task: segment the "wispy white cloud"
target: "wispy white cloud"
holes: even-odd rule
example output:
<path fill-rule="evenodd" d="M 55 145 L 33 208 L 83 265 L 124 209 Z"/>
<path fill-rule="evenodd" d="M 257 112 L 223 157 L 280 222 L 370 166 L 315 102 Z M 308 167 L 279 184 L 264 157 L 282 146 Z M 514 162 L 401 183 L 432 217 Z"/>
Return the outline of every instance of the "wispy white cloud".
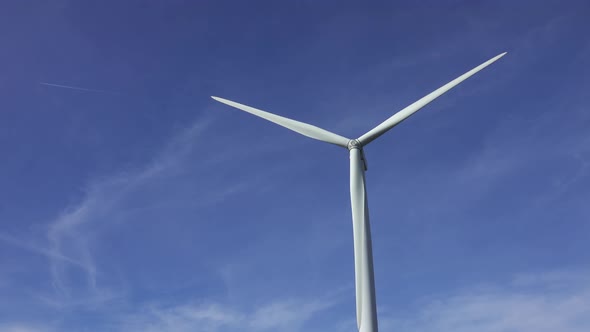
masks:
<path fill-rule="evenodd" d="M 35 296 L 44 303 L 56 308 L 84 305 L 94 306 L 117 297 L 117 291 L 100 282 L 103 275 L 96 261 L 97 239 L 100 235 L 100 229 L 125 219 L 120 217 L 137 209 L 156 208 L 166 200 L 165 196 L 145 206 L 128 205 L 127 201 L 136 196 L 145 186 L 174 177 L 183 172 L 191 172 L 206 168 L 233 157 L 228 151 L 223 150 L 218 154 L 199 160 L 197 165 L 191 163 L 195 146 L 202 144 L 203 136 L 209 128 L 211 121 L 197 121 L 171 139 L 150 162 L 143 166 L 117 174 L 91 180 L 86 187 L 85 193 L 79 202 L 66 208 L 57 218 L 47 223 L 46 241 L 25 237 L 18 237 L 0 233 L 0 242 L 47 258 L 53 290 Z M 217 186 L 198 202 L 198 206 L 215 204 L 234 194 L 247 189 L 251 184 L 259 179 L 248 178 L 225 187 L 221 185 Z"/>
<path fill-rule="evenodd" d="M 7 324 L 0 324 L 0 332 L 48 332 L 53 331 L 55 330 L 45 327 L 41 327 L 36 325 L 32 325 L 19 323 L 9 323 L 11 324 L 5 323 Z"/>
<path fill-rule="evenodd" d="M 87 267 L 82 263 L 71 258 L 63 255 L 57 252 L 42 247 L 38 245 L 19 238 L 13 236 L 8 234 L 0 233 L 0 241 L 12 246 L 43 256 L 47 257 L 49 259 L 62 260 L 66 262 L 84 269 Z"/>
<path fill-rule="evenodd" d="M 206 332 L 227 331 L 297 331 L 316 315 L 337 303 L 332 299 L 292 299 L 275 301 L 245 310 L 239 310 L 233 307 L 216 303 L 202 304 L 184 304 L 173 306 L 149 306 L 137 312 L 122 316 L 119 321 L 117 331 L 173 331 L 177 332 L 192 331 Z"/>
<path fill-rule="evenodd" d="M 419 331 L 459 332 L 466 331 L 517 331 L 521 332 L 546 331 L 580 332 L 590 330 L 590 280 L 586 271 L 573 273 L 560 272 L 543 274 L 517 276 L 509 285 L 490 285 L 473 289 L 467 289 L 447 296 L 432 298 L 413 313 L 405 316 L 390 315 L 382 320 L 383 331 L 404 331 L 408 332 Z"/>
<path fill-rule="evenodd" d="M 85 196 L 78 204 L 68 208 L 57 218 L 49 224 L 47 234 L 49 245 L 48 252 L 52 255 L 46 255 L 49 259 L 52 283 L 57 295 L 53 297 L 46 295 L 41 297 L 47 303 L 57 306 L 93 303 L 111 299 L 115 296 L 113 291 L 98 285 L 97 280 L 99 272 L 93 256 L 91 242 L 96 235 L 92 234 L 91 229 L 96 229 L 99 225 L 92 225 L 112 222 L 113 211 L 125 208 L 120 206 L 121 202 L 136 189 L 142 185 L 156 178 L 169 175 L 179 171 L 194 145 L 199 142 L 200 137 L 210 124 L 206 121 L 199 121 L 194 124 L 174 137 L 150 163 L 145 166 L 128 172 L 106 177 L 93 181 L 88 185 Z M 82 293 L 73 294 L 74 288 L 72 284 L 77 278 L 71 268 L 73 262 L 84 268 L 85 282 Z"/>
<path fill-rule="evenodd" d="M 279 329 L 283 331 L 300 327 L 317 313 L 334 305 L 334 301 L 313 300 L 315 301 L 293 301 L 275 302 L 257 309 L 253 314 L 249 316 L 247 325 L 253 330 L 275 330 Z"/>

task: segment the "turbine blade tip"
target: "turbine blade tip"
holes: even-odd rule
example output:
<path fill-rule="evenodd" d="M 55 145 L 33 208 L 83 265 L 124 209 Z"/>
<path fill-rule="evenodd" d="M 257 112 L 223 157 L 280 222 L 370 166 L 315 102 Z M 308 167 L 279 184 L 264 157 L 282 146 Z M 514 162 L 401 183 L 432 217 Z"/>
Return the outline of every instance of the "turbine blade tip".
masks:
<path fill-rule="evenodd" d="M 219 97 L 215 96 L 211 96 L 211 98 L 221 103 L 227 104 L 228 101 L 226 99 Z"/>

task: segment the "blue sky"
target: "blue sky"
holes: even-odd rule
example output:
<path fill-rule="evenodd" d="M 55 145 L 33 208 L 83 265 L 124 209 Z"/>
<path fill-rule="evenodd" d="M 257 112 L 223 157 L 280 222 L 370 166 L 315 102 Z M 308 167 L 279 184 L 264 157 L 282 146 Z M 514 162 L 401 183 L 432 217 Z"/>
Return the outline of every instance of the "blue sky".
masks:
<path fill-rule="evenodd" d="M 106 331 L 355 331 L 352 241 L 347 151 L 303 137 L 209 99 L 213 94 L 316 125 L 348 137 L 357 137 L 405 106 L 493 56 L 508 50 L 508 55 L 420 111 L 366 148 L 369 165 L 367 176 L 373 235 L 380 326 L 382 331 L 554 331 L 590 331 L 590 98 L 589 2 L 585 1 L 427 1 L 421 2 L 277 1 L 101 1 L 53 1 L 34 5 L 9 1 L 0 4 L 0 153 L 0 332 Z M 41 83 L 80 87 L 89 91 L 62 88 Z"/>

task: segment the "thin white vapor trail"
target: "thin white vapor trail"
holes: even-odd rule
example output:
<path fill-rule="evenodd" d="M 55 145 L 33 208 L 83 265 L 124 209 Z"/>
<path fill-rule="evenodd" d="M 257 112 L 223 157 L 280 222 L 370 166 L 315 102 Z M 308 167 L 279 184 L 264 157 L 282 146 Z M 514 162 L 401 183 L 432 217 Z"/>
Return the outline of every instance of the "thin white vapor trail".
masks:
<path fill-rule="evenodd" d="M 111 94 L 115 94 L 117 92 L 107 91 L 108 90 L 93 89 L 80 87 L 72 86 L 43 82 L 39 82 L 39 84 L 47 86 L 62 88 L 74 90 L 89 92 L 107 93 Z"/>

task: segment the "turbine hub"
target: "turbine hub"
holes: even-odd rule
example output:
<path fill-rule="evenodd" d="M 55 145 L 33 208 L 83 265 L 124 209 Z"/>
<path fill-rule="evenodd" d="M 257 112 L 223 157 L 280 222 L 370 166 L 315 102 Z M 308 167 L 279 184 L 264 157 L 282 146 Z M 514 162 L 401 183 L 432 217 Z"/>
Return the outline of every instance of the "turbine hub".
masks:
<path fill-rule="evenodd" d="M 353 149 L 358 149 L 362 151 L 362 145 L 360 141 L 356 139 L 351 139 L 348 143 L 347 147 L 349 151 Z"/>
<path fill-rule="evenodd" d="M 347 145 L 348 150 L 350 151 L 354 149 L 356 149 L 360 151 L 361 159 L 363 163 L 365 172 L 368 169 L 367 162 L 362 145 L 362 144 L 359 140 L 355 139 L 350 139 Z"/>

